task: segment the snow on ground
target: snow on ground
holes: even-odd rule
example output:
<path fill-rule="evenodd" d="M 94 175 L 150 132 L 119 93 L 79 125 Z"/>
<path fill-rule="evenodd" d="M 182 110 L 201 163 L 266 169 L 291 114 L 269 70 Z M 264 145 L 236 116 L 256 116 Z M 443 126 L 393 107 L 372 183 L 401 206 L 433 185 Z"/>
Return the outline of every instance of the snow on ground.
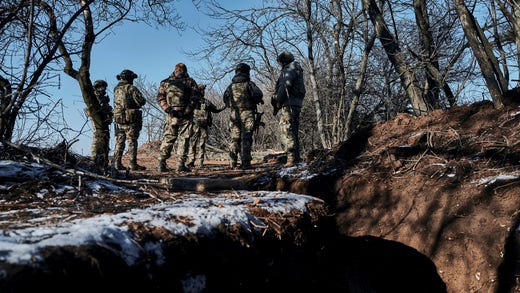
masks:
<path fill-rule="evenodd" d="M 29 222 L 14 229 L 6 229 L 0 230 L 0 261 L 4 262 L 21 264 L 30 263 L 40 258 L 39 250 L 44 247 L 69 245 L 74 246 L 93 244 L 105 244 L 111 247 L 120 247 L 119 252 L 129 266 L 133 264 L 143 252 L 156 254 L 161 260 L 161 243 L 148 243 L 144 245 L 134 242 L 132 233 L 127 229 L 131 223 L 140 223 L 148 227 L 161 227 L 168 230 L 177 235 L 192 233 L 208 235 L 219 225 L 241 225 L 248 231 L 265 225 L 261 219 L 255 217 L 249 212 L 248 207 L 262 208 L 273 213 L 281 213 L 296 210 L 306 211 L 306 204 L 322 200 L 313 197 L 285 192 L 255 191 L 240 190 L 213 196 L 206 196 L 194 193 L 187 194 L 175 198 L 175 202 L 163 203 L 140 209 L 133 209 L 126 212 L 115 214 L 104 214 L 94 217 L 69 220 L 65 219 L 55 224 L 46 223 L 45 218 L 36 219 L 38 225 L 31 226 Z M 0 161 L 0 189 L 9 190 L 10 183 L 4 179 L 15 176 L 22 178 L 38 178 L 44 175 L 48 169 L 45 165 L 23 163 L 11 161 Z M 121 187 L 100 180 L 90 184 L 113 188 L 113 192 L 121 192 Z M 71 186 L 62 186 L 63 190 L 68 190 L 76 188 Z M 41 190 L 39 194 L 44 194 L 47 190 Z"/>

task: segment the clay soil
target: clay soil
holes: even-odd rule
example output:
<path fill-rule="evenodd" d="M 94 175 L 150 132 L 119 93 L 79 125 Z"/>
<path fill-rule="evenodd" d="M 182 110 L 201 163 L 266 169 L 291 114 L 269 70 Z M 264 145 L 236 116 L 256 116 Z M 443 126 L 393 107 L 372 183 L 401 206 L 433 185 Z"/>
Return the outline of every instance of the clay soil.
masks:
<path fill-rule="evenodd" d="M 310 195 L 323 199 L 329 206 L 340 235 L 347 237 L 373 237 L 408 247 L 430 260 L 446 285 L 448 292 L 519 292 L 520 288 L 517 284 L 519 251 L 517 228 L 520 222 L 520 109 L 513 106 L 498 110 L 488 101 L 442 111 L 437 110 L 421 118 L 401 113 L 390 121 L 377 123 L 355 133 L 350 139 L 331 150 L 315 150 L 306 152 L 305 174 L 314 176 L 297 176 L 299 169 L 291 176 L 280 175 L 284 159 L 280 154 L 256 154 L 253 170 L 230 170 L 224 153 L 209 152 L 204 167 L 196 168 L 190 173 L 169 172 L 165 175 L 156 171 L 159 142 L 140 146 L 138 158 L 139 164 L 146 166 L 148 170 L 118 175 L 126 179 L 145 178 L 155 180 L 165 177 L 197 177 L 250 180 L 264 176 L 271 179 L 252 188 L 267 190 L 281 190 Z M 106 197 L 102 201 L 90 202 L 88 198 L 83 198 L 83 216 L 101 213 L 113 213 L 154 202 L 163 197 L 161 188 L 154 188 L 155 198 L 130 196 L 114 198 Z M 389 260 L 382 269 L 390 276 L 401 260 L 397 254 L 390 258 L 373 254 L 365 257 L 366 265 L 376 270 Z M 87 159 L 78 158 L 69 163 L 88 166 Z M 365 239 L 358 246 L 368 246 L 374 243 Z M 175 158 L 168 160 L 169 167 L 175 167 Z M 407 272 L 415 270 L 412 263 Z M 331 260 L 336 257 L 329 255 L 326 259 Z M 337 261 L 345 256 L 337 255 Z M 125 156 L 123 163 L 128 164 Z"/>

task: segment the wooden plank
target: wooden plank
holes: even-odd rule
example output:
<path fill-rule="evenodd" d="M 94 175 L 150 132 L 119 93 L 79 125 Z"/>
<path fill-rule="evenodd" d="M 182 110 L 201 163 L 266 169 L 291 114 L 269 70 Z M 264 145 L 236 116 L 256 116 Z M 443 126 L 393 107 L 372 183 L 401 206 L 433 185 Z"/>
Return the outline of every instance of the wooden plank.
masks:
<path fill-rule="evenodd" d="M 205 177 L 179 177 L 175 178 L 161 178 L 160 181 L 161 184 L 169 189 L 174 190 L 181 190 L 202 192 L 204 191 L 227 190 L 246 190 L 249 186 L 250 180 L 238 179 L 207 178 Z"/>

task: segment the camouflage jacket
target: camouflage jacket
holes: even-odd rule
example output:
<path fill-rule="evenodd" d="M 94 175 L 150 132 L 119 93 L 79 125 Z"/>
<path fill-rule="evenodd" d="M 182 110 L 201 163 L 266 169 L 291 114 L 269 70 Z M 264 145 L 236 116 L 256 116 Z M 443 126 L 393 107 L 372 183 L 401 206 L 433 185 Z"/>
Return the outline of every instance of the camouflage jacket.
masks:
<path fill-rule="evenodd" d="M 183 76 L 177 77 L 172 74 L 165 80 L 161 81 L 157 96 L 157 102 L 162 109 L 166 111 L 170 106 L 178 108 L 175 110 L 181 110 L 187 112 L 191 112 L 195 108 L 195 104 L 198 97 L 200 95 L 197 83 L 187 74 L 183 74 Z"/>

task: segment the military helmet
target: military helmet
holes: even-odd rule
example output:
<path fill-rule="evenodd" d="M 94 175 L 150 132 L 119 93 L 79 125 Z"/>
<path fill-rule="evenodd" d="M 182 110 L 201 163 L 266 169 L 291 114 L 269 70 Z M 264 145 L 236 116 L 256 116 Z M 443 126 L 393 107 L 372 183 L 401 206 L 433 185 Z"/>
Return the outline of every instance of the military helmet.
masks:
<path fill-rule="evenodd" d="M 236 65 L 235 72 L 249 73 L 249 72 L 251 68 L 248 64 L 244 63 L 240 63 Z"/>
<path fill-rule="evenodd" d="M 107 88 L 108 86 L 107 82 L 103 80 L 96 80 L 93 85 L 94 88 L 98 88 L 103 87 Z"/>
<path fill-rule="evenodd" d="M 277 62 L 281 64 L 288 64 L 294 61 L 295 60 L 293 54 L 287 51 L 283 51 L 283 52 L 279 54 L 277 58 Z"/>
<path fill-rule="evenodd" d="M 120 74 L 115 77 L 119 80 L 124 80 L 129 81 L 134 79 L 138 77 L 133 71 L 126 69 L 124 69 Z"/>

